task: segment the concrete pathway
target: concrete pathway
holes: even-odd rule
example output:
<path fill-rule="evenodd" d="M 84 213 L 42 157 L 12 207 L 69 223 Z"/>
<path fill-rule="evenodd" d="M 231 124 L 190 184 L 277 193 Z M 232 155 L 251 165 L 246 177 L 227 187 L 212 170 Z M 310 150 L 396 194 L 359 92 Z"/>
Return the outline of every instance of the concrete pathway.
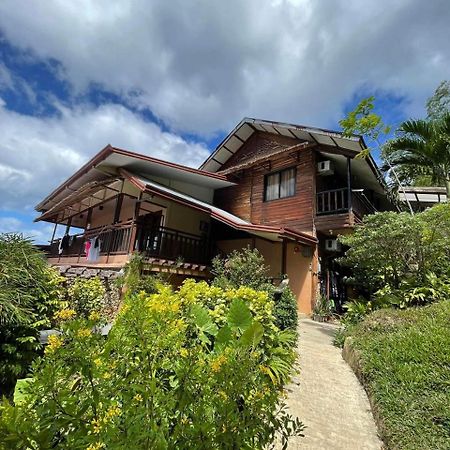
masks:
<path fill-rule="evenodd" d="M 300 372 L 287 387 L 288 393 L 287 403 L 292 414 L 298 416 L 306 426 L 304 438 L 291 438 L 288 449 L 365 450 L 380 450 L 383 446 L 377 435 L 377 431 L 366 394 L 353 372 L 342 358 L 340 349 L 333 346 L 332 341 L 336 326 L 331 324 L 315 322 L 306 318 L 301 318 L 299 324 L 299 364 Z"/>

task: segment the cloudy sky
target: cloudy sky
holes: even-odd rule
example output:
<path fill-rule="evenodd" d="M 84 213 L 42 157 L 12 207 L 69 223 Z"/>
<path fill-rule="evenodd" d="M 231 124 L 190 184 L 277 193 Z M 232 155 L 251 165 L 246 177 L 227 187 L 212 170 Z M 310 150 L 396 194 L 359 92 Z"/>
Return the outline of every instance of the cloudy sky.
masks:
<path fill-rule="evenodd" d="M 388 123 L 395 124 L 408 117 L 424 116 L 424 104 L 441 80 L 450 79 L 450 5 L 448 0 L 373 0 L 273 0 L 188 1 L 184 0 L 52 0 L 28 2 L 19 8 L 16 0 L 1 0 L 0 5 L 0 231 L 22 231 L 42 242 L 50 236 L 52 226 L 32 223 L 34 205 L 108 143 L 139 152 L 197 167 L 226 133 L 245 116 L 338 129 L 338 120 L 364 96 L 376 95 L 378 111 Z"/>

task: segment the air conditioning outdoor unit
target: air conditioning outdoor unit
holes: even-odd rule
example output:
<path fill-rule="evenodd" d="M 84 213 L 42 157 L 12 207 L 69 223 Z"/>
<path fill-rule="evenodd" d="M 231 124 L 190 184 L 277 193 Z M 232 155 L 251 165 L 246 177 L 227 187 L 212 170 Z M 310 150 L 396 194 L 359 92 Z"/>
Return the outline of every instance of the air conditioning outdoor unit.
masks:
<path fill-rule="evenodd" d="M 332 162 L 329 160 L 324 160 L 326 161 L 321 161 L 317 163 L 317 170 L 318 174 L 324 176 L 328 175 L 332 175 L 334 174 L 334 170 Z"/>
<path fill-rule="evenodd" d="M 339 243 L 337 239 L 326 239 L 325 244 L 325 248 L 327 251 L 336 252 L 340 251 L 341 250 L 341 246 L 340 241 Z"/>

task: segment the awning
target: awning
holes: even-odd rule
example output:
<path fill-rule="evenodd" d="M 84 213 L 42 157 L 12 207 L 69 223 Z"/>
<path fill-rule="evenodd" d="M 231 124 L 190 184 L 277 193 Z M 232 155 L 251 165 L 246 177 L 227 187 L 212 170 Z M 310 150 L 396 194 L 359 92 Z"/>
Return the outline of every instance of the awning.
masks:
<path fill-rule="evenodd" d="M 175 190 L 139 175 L 136 175 L 121 168 L 120 172 L 123 176 L 142 191 L 168 199 L 203 212 L 209 213 L 212 218 L 229 226 L 235 229 L 247 232 L 253 235 L 274 241 L 280 241 L 284 239 L 292 240 L 307 245 L 314 245 L 318 242 L 314 236 L 287 228 L 264 225 L 257 225 L 246 221 L 222 209 Z"/>

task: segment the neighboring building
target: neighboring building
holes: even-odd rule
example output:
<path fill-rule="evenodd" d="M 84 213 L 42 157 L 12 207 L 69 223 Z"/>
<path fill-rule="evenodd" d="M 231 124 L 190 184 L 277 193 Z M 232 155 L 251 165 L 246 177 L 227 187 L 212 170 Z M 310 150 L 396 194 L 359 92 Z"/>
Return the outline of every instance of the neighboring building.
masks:
<path fill-rule="evenodd" d="M 365 146 L 361 137 L 345 137 L 340 133 L 320 129 L 246 118 L 230 133 L 198 170 L 108 146 L 35 207 L 41 214 L 37 219 L 65 226 L 67 235 L 73 227 L 80 229 L 80 233 L 61 239 L 52 239 L 47 253 L 51 264 L 90 267 L 121 268 L 135 250 L 145 254 L 148 271 L 177 273 L 180 278 L 188 276 L 208 278 L 211 258 L 216 254 L 225 253 L 250 245 L 259 249 L 264 256 L 275 280 L 286 274 L 297 297 L 300 312 L 310 313 L 319 292 L 338 301 L 345 299 L 346 289 L 342 282 L 343 274 L 335 267 L 334 260 L 340 249 L 336 239 L 337 234 L 348 233 L 367 213 L 391 208 L 380 173 L 372 158 L 354 158 Z M 90 242 L 89 257 L 86 259 L 86 241 Z"/>
<path fill-rule="evenodd" d="M 409 202 L 414 211 L 422 211 L 430 207 L 440 203 L 447 203 L 446 188 L 444 187 L 424 187 L 408 186 L 401 189 L 398 191 L 400 201 L 405 203 Z"/>

